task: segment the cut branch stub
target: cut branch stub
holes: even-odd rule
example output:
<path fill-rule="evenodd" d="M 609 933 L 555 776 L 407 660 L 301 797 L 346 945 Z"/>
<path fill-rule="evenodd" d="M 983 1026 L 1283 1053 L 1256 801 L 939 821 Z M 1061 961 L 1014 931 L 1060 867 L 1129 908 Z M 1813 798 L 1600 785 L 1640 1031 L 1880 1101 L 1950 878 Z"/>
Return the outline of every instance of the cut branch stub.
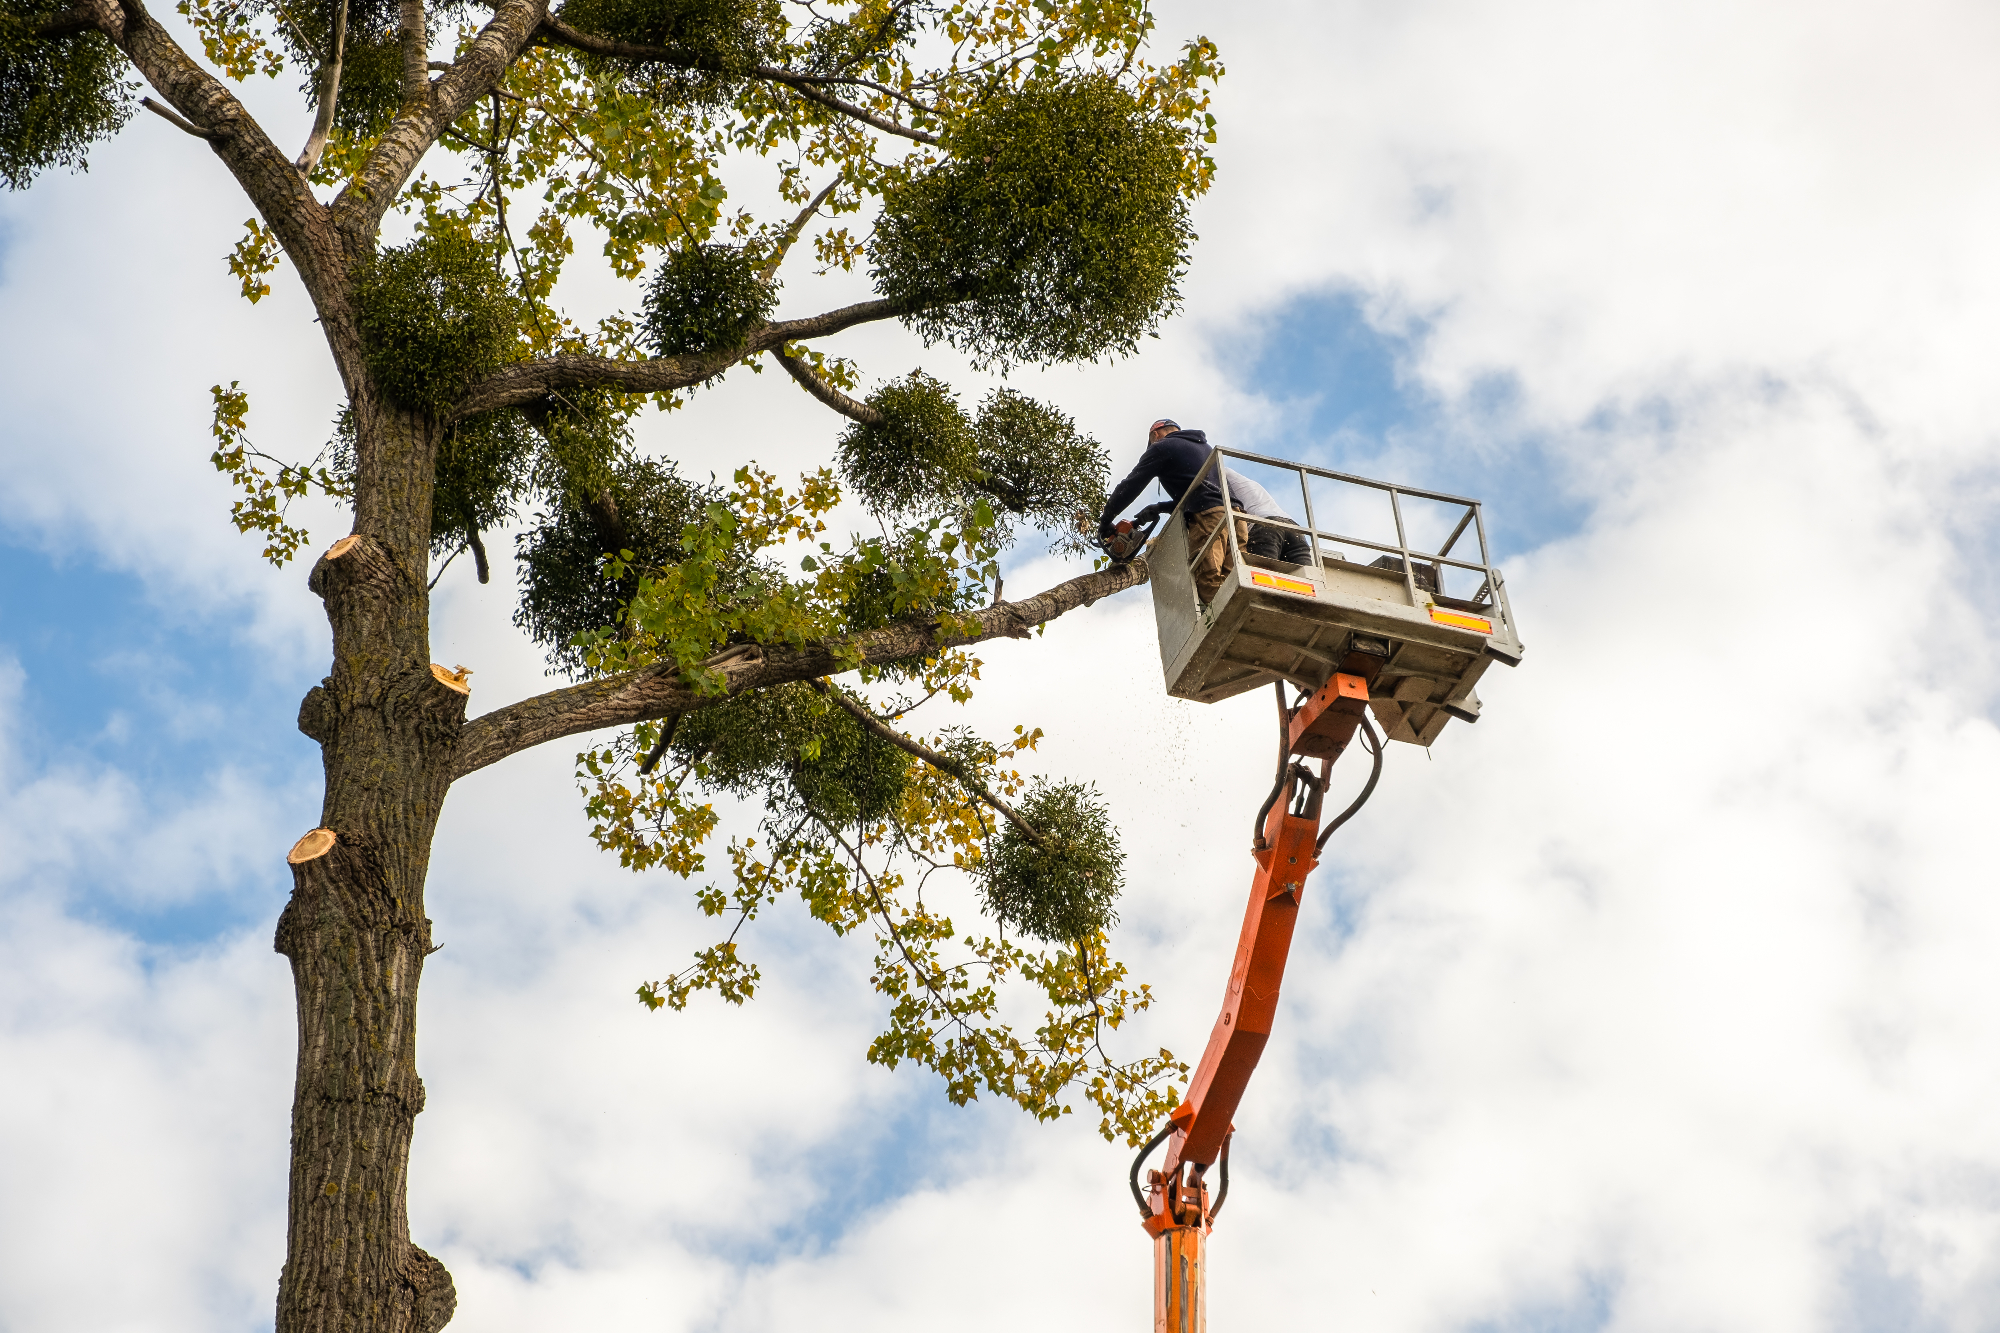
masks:
<path fill-rule="evenodd" d="M 294 1098 L 288 1260 L 280 1277 L 277 1326 L 282 1329 L 373 1329 L 436 1333 L 455 1305 L 453 1285 L 441 1265 L 410 1244 L 405 1206 L 408 1154 L 414 1117 L 424 1108 L 425 1092 L 415 1066 L 415 1002 L 424 958 L 432 947 L 430 922 L 421 916 L 421 903 L 397 894 L 384 872 L 377 841 L 363 831 L 319 829 L 309 834 L 293 852 L 293 894 L 278 922 L 273 946 L 291 961 L 299 1014 L 298 1064 Z M 382 1257 L 375 1263 L 356 1264 L 354 1237 L 368 1237 Z"/>
<path fill-rule="evenodd" d="M 341 584 L 379 584 L 385 592 L 393 586 L 398 574 L 397 565 L 380 542 L 365 538 L 360 534 L 350 534 L 336 542 L 316 561 L 308 577 L 309 590 L 325 599 L 335 585 L 336 574 Z"/>
<path fill-rule="evenodd" d="M 301 702 L 297 723 L 298 730 L 307 737 L 323 744 L 332 738 L 337 720 L 337 713 L 328 688 L 333 683 L 330 676 L 319 685 L 312 687 Z"/>
<path fill-rule="evenodd" d="M 460 694 L 469 696 L 469 677 L 474 671 L 461 665 L 450 669 L 433 662 L 430 667 L 432 675 L 439 683 Z"/>
<path fill-rule="evenodd" d="M 311 830 L 297 841 L 286 857 L 289 864 L 298 865 L 324 856 L 336 844 L 337 836 L 332 829 L 322 827 Z"/>

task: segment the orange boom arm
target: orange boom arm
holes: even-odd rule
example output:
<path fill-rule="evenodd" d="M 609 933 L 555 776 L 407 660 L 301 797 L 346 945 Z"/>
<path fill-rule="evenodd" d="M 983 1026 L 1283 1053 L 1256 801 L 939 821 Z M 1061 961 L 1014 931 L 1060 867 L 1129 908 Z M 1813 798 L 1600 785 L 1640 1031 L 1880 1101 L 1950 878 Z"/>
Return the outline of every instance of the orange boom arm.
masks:
<path fill-rule="evenodd" d="M 1148 1173 L 1149 1191 L 1142 1201 L 1146 1229 L 1176 1251 L 1199 1245 L 1198 1238 L 1167 1235 L 1189 1227 L 1204 1230 L 1222 1200 L 1211 1202 L 1203 1176 L 1218 1159 L 1224 1161 L 1223 1190 L 1227 1189 L 1226 1156 L 1233 1117 L 1270 1036 L 1305 882 L 1317 863 L 1323 790 L 1332 764 L 1362 724 L 1369 696 L 1369 680 L 1380 667 L 1379 657 L 1352 652 L 1328 684 L 1284 718 L 1287 764 L 1274 797 L 1290 790 L 1286 800 L 1272 802 L 1253 852 L 1257 866 L 1222 1007 L 1185 1099 L 1147 1152 L 1164 1140 L 1169 1144 L 1161 1169 Z M 1318 774 L 1292 756 L 1320 759 Z"/>

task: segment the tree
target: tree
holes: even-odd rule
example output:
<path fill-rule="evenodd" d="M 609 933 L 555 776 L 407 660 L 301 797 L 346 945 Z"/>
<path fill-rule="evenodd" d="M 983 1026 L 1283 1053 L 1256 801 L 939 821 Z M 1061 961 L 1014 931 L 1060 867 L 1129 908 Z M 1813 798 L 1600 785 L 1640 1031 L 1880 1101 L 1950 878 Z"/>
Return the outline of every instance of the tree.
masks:
<path fill-rule="evenodd" d="M 1103 803 L 1087 784 L 1025 781 L 1009 764 L 1041 735 L 1024 727 L 999 745 L 953 727 L 912 735 L 905 720 L 927 699 L 970 696 L 980 640 L 1015 635 L 1145 579 L 1144 564 L 1098 569 L 1023 601 L 1001 601 L 997 557 L 1025 529 L 1078 549 L 1074 517 L 1102 500 L 1105 456 L 1059 409 L 1001 387 L 969 411 L 952 387 L 916 369 L 860 397 L 857 368 L 812 344 L 867 322 L 894 320 L 993 369 L 1124 355 L 1176 308 L 1189 239 L 1187 202 L 1211 182 L 1213 46 L 1195 39 L 1162 66 L 1141 58 L 1153 22 L 1142 1 L 590 0 L 496 0 L 476 14 L 464 0 L 180 0 L 207 67 L 135 0 L 0 0 L 0 173 L 13 189 L 84 156 L 142 106 L 209 145 L 256 210 L 229 263 L 253 303 L 287 262 L 310 295 L 347 396 L 328 449 L 301 465 L 259 451 L 241 385 L 215 386 L 214 463 L 242 489 L 233 517 L 281 565 L 305 547 L 286 504 L 315 489 L 351 502 L 354 526 L 310 568 L 334 633 L 332 673 L 302 701 L 298 727 L 323 748 L 323 819 L 290 852 L 295 887 L 275 935 L 296 976 L 300 1033 L 280 1329 L 441 1329 L 456 1306 L 449 1274 L 409 1239 L 404 1199 L 413 1120 L 425 1101 L 414 1058 L 415 998 L 430 939 L 423 894 L 434 827 L 454 780 L 525 749 L 584 732 L 619 731 L 578 758 L 594 838 L 631 868 L 705 873 L 717 791 L 761 797 L 764 823 L 726 848 L 726 882 L 696 891 L 729 936 L 637 993 L 647 1006 L 679 1008 L 704 989 L 741 1004 L 760 981 L 736 931 L 786 889 L 839 935 L 871 933 L 890 1019 L 868 1058 L 935 1069 L 955 1102 L 991 1092 L 1051 1119 L 1080 1091 L 1110 1137 L 1151 1130 L 1183 1067 L 1165 1050 L 1120 1062 L 1101 1041 L 1151 997 L 1107 951 L 1122 861 Z M 693 482 L 632 446 L 630 422 L 764 356 L 846 421 L 837 464 L 787 487 L 746 459 L 728 487 Z M 569 684 L 468 720 L 469 674 L 430 662 L 428 591 L 460 552 L 491 576 L 482 533 L 522 518 L 518 621 Z M 636 309 L 585 325 L 555 306 L 555 287 L 579 229 L 600 237 L 613 271 L 643 285 Z M 773 319 L 783 267 L 809 233 L 820 276 L 865 264 L 876 297 L 806 318 Z M 312 129 L 295 159 L 282 152 L 226 85 L 301 70 Z M 937 873 L 969 876 L 992 927 L 962 930 L 924 889 Z M 877 533 L 832 541 L 824 520 L 846 488 L 879 519 Z M 763 180 L 774 215 L 728 211 L 723 168 Z M 1017 1032 L 1006 995 L 1025 984 L 1047 1007 L 1032 1033 Z M 392 208 L 409 220 L 410 240 L 384 247 L 379 231 Z M 869 234 L 832 223 L 874 206 Z"/>

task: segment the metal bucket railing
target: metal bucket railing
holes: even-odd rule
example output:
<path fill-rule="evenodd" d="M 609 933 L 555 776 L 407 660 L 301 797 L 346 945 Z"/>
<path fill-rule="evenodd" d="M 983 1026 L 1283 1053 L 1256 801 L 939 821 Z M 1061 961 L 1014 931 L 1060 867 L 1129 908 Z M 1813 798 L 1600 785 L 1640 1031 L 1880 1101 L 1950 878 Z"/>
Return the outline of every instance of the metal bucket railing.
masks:
<path fill-rule="evenodd" d="M 1323 567 L 1322 543 L 1376 551 L 1399 558 L 1411 606 L 1420 605 L 1416 570 L 1418 562 L 1431 567 L 1437 588 L 1433 596 L 1438 602 L 1471 610 L 1497 610 L 1502 619 L 1511 623 L 1503 580 L 1493 565 L 1479 500 L 1367 478 L 1239 450 L 1215 447 L 1169 520 L 1185 522 L 1186 497 L 1195 495 L 1202 482 L 1234 459 L 1297 475 L 1306 523 L 1248 514 L 1237 507 L 1225 477 L 1219 487 L 1223 497 L 1224 519 L 1208 539 L 1190 551 L 1189 568 L 1195 567 L 1216 541 L 1226 541 L 1232 565 L 1242 562 L 1244 554 L 1236 535 L 1236 520 L 1301 534 L 1309 540 L 1314 568 Z M 1387 494 L 1396 537 L 1393 544 L 1321 529 L 1314 518 L 1310 478 Z M 1464 508 L 1464 512 L 1436 553 L 1410 547 L 1401 503 L 1405 497 Z M 1443 568 L 1456 568 L 1481 575 L 1481 583 L 1471 598 L 1453 598 L 1443 595 Z M 1480 547 L 1477 562 L 1452 557 L 1451 552 L 1470 527 Z"/>

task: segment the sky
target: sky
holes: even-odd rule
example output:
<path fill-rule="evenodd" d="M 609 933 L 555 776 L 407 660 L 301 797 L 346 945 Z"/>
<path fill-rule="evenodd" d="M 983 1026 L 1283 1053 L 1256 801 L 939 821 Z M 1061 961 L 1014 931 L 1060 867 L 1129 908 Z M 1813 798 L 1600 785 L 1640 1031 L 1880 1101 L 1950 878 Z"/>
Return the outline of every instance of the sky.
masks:
<path fill-rule="evenodd" d="M 1075 415 L 1124 465 L 1159 414 L 1234 445 L 1482 498 L 1528 655 L 1482 681 L 1483 719 L 1389 754 L 1380 791 L 1309 882 L 1277 1029 L 1239 1117 L 1231 1202 L 1212 1239 L 1212 1324 L 1455 1333 L 2000 1329 L 2000 925 L 1988 819 L 2000 790 L 1992 584 L 2000 346 L 2000 13 L 1985 4 L 1410 1 L 1159 7 L 1161 42 L 1205 31 L 1224 52 L 1216 189 L 1199 204 L 1185 312 L 1132 360 L 1016 376 Z M 228 491 L 207 463 L 208 386 L 240 380 L 263 448 L 309 455 L 327 435 L 338 393 L 304 300 L 283 269 L 253 309 L 223 267 L 249 209 L 202 146 L 145 116 L 68 175 L 0 203 L 0 1109 L 0 1332 L 267 1329 L 280 1265 L 294 1033 L 288 968 L 269 943 L 289 886 L 282 853 L 318 816 L 317 758 L 292 718 L 329 659 L 327 629 L 300 567 L 272 571 L 227 523 Z M 1152 1260 L 1123 1182 L 1130 1156 L 1080 1115 L 1044 1126 L 1003 1105 L 949 1106 L 935 1077 L 862 1059 L 883 1015 L 862 952 L 779 910 L 749 940 L 769 983 L 751 1005 L 646 1014 L 631 993 L 707 940 L 686 883 L 624 873 L 589 847 L 566 747 L 555 744 L 461 781 L 445 809 L 427 897 L 442 949 L 425 968 L 412 1233 L 455 1274 L 460 1328 L 709 1330 L 1145 1327 Z M 1047 728 L 1038 769 L 1098 783 L 1129 853 L 1117 947 L 1163 999 L 1118 1040 L 1194 1056 L 1214 1017 L 1251 871 L 1241 832 L 1265 791 L 1268 700 L 1201 706 L 1166 698 L 1143 590 L 1063 618 L 1039 642 L 994 644 L 967 724 Z M 640 438 L 696 474 L 748 455 L 783 473 L 824 461 L 838 426 L 782 378 L 737 374 Z M 474 667 L 475 711 L 546 688 L 539 658 L 511 627 L 511 577 L 480 587 L 460 563 L 438 584 L 434 657 Z M 874 328 L 839 346 L 877 380 L 919 365 L 976 384 L 950 354 Z M 1011 594 L 1076 572 L 1024 549 L 1005 572 Z M 565 293 L 582 307 L 626 298 L 584 269 Z M 304 134 L 303 116 L 267 86 L 253 109 Z M 317 549 L 345 529 L 324 509 L 305 514 Z"/>

